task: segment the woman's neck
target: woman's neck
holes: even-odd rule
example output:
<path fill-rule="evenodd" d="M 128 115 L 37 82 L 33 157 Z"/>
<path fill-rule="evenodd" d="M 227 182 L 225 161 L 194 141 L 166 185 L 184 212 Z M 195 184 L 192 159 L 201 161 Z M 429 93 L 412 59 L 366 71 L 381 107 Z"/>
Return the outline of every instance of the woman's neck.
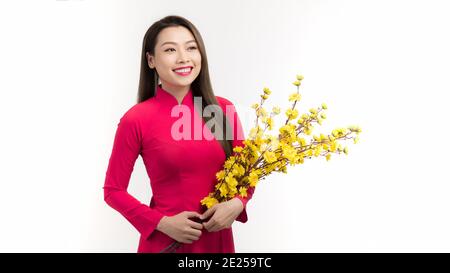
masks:
<path fill-rule="evenodd" d="M 165 84 L 161 84 L 161 88 L 163 89 L 172 95 L 176 98 L 179 104 L 181 103 L 183 99 L 189 91 L 190 87 L 190 85 L 188 86 L 168 86 Z"/>

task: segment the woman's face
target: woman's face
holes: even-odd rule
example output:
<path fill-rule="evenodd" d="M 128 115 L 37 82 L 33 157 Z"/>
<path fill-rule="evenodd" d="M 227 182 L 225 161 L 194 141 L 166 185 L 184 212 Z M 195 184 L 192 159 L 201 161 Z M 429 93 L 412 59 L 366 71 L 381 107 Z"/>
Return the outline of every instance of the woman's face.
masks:
<path fill-rule="evenodd" d="M 201 55 L 194 37 L 190 31 L 186 28 L 181 26 L 175 26 L 163 29 L 158 35 L 155 47 L 155 55 L 153 56 L 148 53 L 146 54 L 149 67 L 156 69 L 164 89 L 165 88 L 171 89 L 190 88 L 191 84 L 196 78 L 199 75 L 201 67 Z M 193 69 L 186 72 L 181 72 L 177 73 L 175 70 L 181 67 L 188 67 Z"/>

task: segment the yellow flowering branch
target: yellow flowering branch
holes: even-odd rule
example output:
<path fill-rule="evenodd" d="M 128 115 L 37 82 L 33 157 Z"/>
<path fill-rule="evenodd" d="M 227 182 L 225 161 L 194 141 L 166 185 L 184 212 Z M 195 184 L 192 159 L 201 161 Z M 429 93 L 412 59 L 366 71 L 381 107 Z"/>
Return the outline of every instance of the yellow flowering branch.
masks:
<path fill-rule="evenodd" d="M 346 128 L 337 128 L 327 135 L 313 135 L 311 140 L 307 141 L 303 135 L 310 136 L 314 128 L 313 123 L 321 125 L 326 116 L 324 112 L 328 107 L 324 102 L 319 108 L 311 108 L 308 113 L 301 114 L 294 125 L 293 121 L 299 116 L 296 106 L 301 97 L 299 90 L 303 77 L 299 74 L 293 84 L 297 87 L 297 91 L 289 96 L 289 101 L 293 103 L 285 112 L 287 118 L 284 124 L 279 130 L 278 135 L 266 135 L 266 130 L 272 131 L 274 123 L 273 118 L 281 112 L 280 107 L 273 107 L 269 116 L 263 106 L 271 93 L 270 88 L 264 88 L 260 103 L 252 104 L 256 114 L 255 125 L 250 131 L 249 139 L 244 140 L 243 147 L 238 146 L 233 149 L 234 154 L 227 159 L 222 170 L 216 173 L 217 183 L 214 191 L 201 200 L 201 204 L 209 208 L 220 202 L 224 202 L 233 198 L 238 194 L 242 197 L 246 197 L 248 188 L 256 186 L 258 182 L 273 172 L 280 172 L 287 173 L 287 165 L 303 164 L 305 158 L 324 156 L 328 162 L 332 153 L 339 154 L 343 153 L 348 154 L 348 146 L 343 147 L 340 142 L 350 139 L 357 143 L 361 129 L 357 126 L 350 126 Z M 260 122 L 264 125 L 262 129 Z"/>

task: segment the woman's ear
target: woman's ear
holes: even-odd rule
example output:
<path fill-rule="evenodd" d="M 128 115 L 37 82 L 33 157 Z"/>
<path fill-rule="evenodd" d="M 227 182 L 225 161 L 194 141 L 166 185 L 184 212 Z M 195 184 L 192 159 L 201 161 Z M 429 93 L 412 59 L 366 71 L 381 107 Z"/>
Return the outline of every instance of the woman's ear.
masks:
<path fill-rule="evenodd" d="M 153 56 L 148 52 L 146 52 L 146 57 L 148 65 L 152 70 L 154 67 Z"/>

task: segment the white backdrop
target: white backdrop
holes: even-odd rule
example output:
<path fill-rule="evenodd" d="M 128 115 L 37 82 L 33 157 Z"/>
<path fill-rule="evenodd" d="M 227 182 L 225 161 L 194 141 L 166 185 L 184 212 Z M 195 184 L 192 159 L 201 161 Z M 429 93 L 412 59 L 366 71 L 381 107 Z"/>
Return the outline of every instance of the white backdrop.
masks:
<path fill-rule="evenodd" d="M 104 203 L 102 188 L 116 127 L 120 117 L 135 103 L 143 34 L 153 22 L 171 14 L 180 15 L 192 21 L 202 34 L 208 56 L 210 72 L 215 93 L 231 100 L 237 107 L 246 128 L 251 126 L 253 116 L 246 112 L 265 86 L 272 89 L 271 104 L 287 107 L 287 96 L 296 89 L 291 83 L 297 74 L 304 74 L 300 109 L 306 110 L 323 102 L 328 103 L 327 119 L 317 132 L 328 132 L 334 127 L 358 124 L 363 128 L 359 145 L 349 144 L 349 156 L 334 156 L 329 163 L 320 157 L 290 170 L 287 175 L 274 174 L 258 185 L 254 197 L 248 204 L 248 222 L 233 224 L 236 252 L 450 252 L 448 146 L 446 142 L 449 134 L 447 98 L 450 90 L 450 39 L 448 32 L 450 4 L 446 1 L 364 1 L 352 0 L 330 1 L 239 1 L 235 0 L 219 1 L 130 1 L 82 0 L 10 1 L 0 3 L 0 93 L 0 184 L 0 252 L 136 252 L 139 234 L 123 217 Z M 148 203 L 151 191 L 143 163 L 139 157 L 131 179 L 129 192 L 142 201 Z"/>

